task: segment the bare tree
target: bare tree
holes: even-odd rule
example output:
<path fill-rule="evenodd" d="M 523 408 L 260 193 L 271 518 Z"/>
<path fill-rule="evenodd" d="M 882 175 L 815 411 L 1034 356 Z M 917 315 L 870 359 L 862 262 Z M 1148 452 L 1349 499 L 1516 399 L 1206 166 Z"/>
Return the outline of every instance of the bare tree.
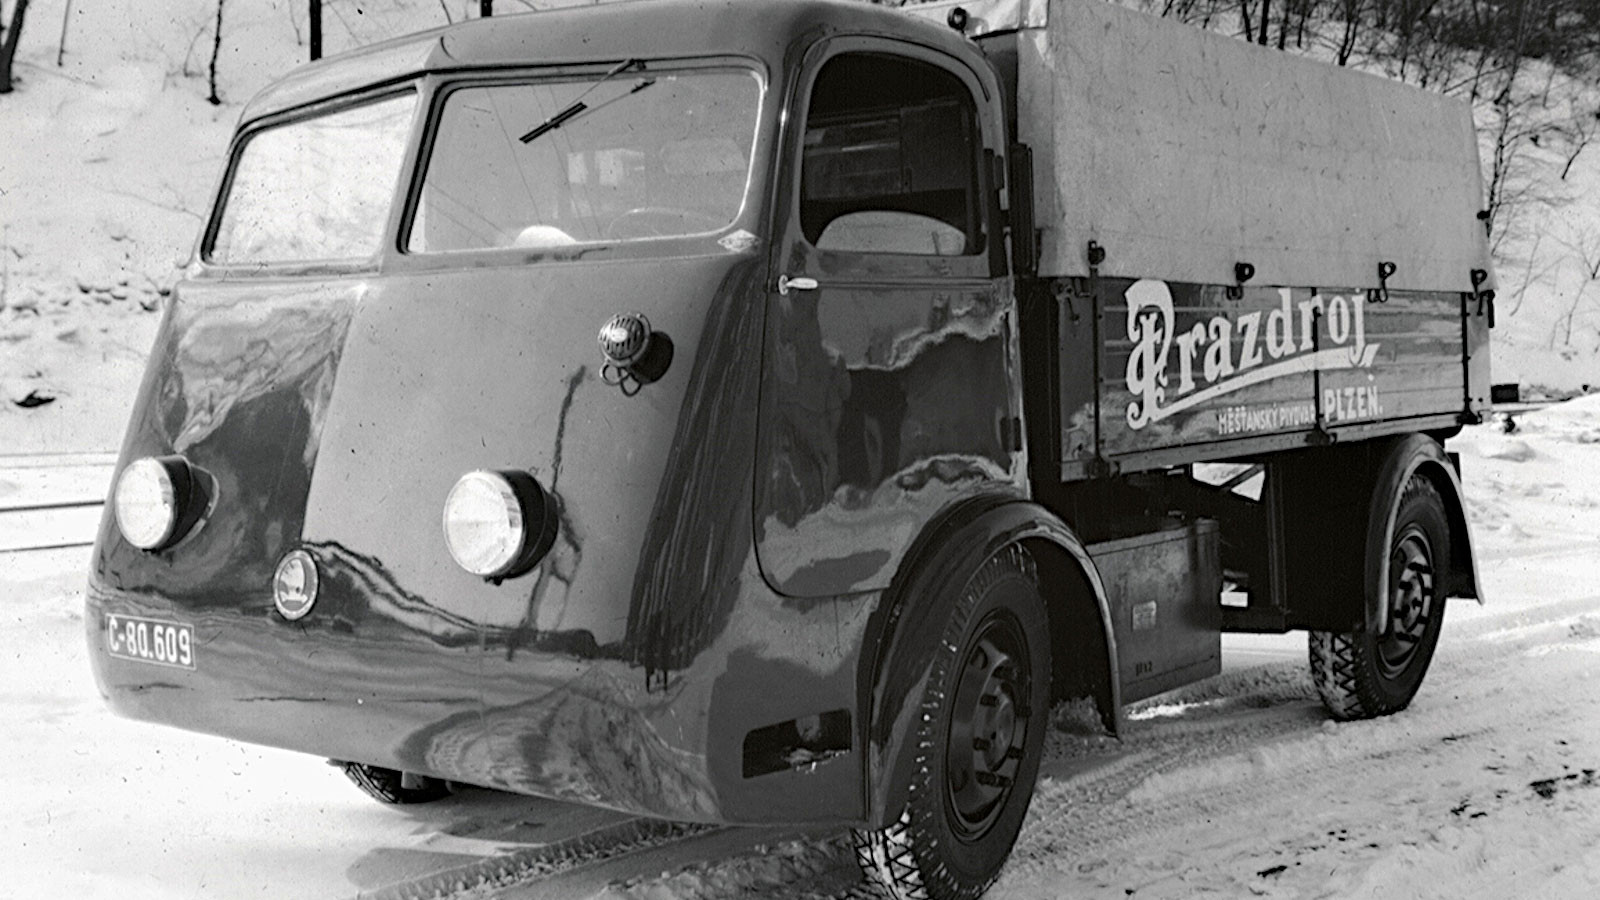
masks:
<path fill-rule="evenodd" d="M 219 105 L 223 102 L 218 92 L 217 81 L 217 66 L 222 39 L 222 31 L 225 0 L 217 0 L 215 25 L 213 31 L 213 45 L 209 68 L 208 80 L 210 92 L 206 99 L 213 105 Z"/>
<path fill-rule="evenodd" d="M 65 46 L 72 14 L 73 0 L 66 0 L 64 7 L 56 64 L 58 68 L 64 65 Z"/>
<path fill-rule="evenodd" d="M 1569 238 L 1557 240 L 1574 254 L 1574 259 L 1580 264 L 1583 280 L 1573 293 L 1567 308 L 1553 323 L 1549 343 L 1550 349 L 1555 349 L 1558 332 L 1563 347 L 1570 346 L 1576 319 L 1589 288 L 1600 280 L 1600 234 L 1590 228 L 1573 234 Z"/>
<path fill-rule="evenodd" d="M 309 0 L 310 60 L 315 61 L 321 58 L 323 41 L 322 0 Z"/>
<path fill-rule="evenodd" d="M 1336 61 L 1339 66 L 1346 66 L 1355 51 L 1366 11 L 1367 0 L 1340 0 L 1343 25 L 1336 51 Z"/>
<path fill-rule="evenodd" d="M 1590 111 L 1586 109 L 1582 112 L 1576 113 L 1559 129 L 1566 142 L 1564 153 L 1565 161 L 1559 177 L 1562 182 L 1566 180 L 1578 157 L 1596 135 L 1597 128 L 1600 124 L 1600 110 Z"/>
<path fill-rule="evenodd" d="M 12 70 L 16 49 L 23 27 L 29 0 L 16 0 L 9 27 L 4 29 L 0 38 L 0 94 L 11 93 L 14 88 Z"/>
<path fill-rule="evenodd" d="M 1305 49 L 1306 43 L 1308 22 L 1313 15 L 1318 13 L 1322 0 L 1296 0 L 1295 5 L 1297 13 L 1295 44 L 1297 48 Z"/>
<path fill-rule="evenodd" d="M 1516 316 L 1526 298 L 1529 287 L 1544 280 L 1553 271 L 1559 267 L 1561 260 L 1545 261 L 1537 273 L 1534 272 L 1535 264 L 1541 260 L 1539 250 L 1545 236 L 1545 232 L 1541 231 L 1535 235 L 1534 243 L 1526 255 L 1523 275 L 1516 283 L 1514 301 L 1506 314 L 1508 318 Z"/>
<path fill-rule="evenodd" d="M 1477 70 L 1491 77 L 1493 86 L 1487 132 L 1491 140 L 1485 221 L 1491 235 L 1491 246 L 1498 249 L 1506 235 L 1511 215 L 1527 196 L 1530 187 L 1521 177 L 1523 149 L 1541 134 L 1545 127 L 1536 121 L 1531 109 L 1532 101 L 1519 85 L 1526 58 L 1528 0 L 1512 0 L 1505 9 L 1475 0 L 1469 0 L 1474 22 L 1483 30 Z M 1484 84 L 1484 74 L 1475 74 L 1472 83 L 1472 96 L 1477 97 Z"/>

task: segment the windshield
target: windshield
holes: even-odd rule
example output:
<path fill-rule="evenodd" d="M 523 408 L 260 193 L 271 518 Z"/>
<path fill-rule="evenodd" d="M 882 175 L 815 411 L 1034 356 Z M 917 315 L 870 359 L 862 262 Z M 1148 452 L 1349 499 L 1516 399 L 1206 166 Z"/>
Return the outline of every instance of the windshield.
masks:
<path fill-rule="evenodd" d="M 714 232 L 731 224 L 743 207 L 757 122 L 761 84 L 749 70 L 654 71 L 633 62 L 583 79 L 462 87 L 447 93 L 406 247 L 414 253 L 517 247 L 550 248 L 589 242 L 612 242 Z"/>
<path fill-rule="evenodd" d="M 228 264 L 364 259 L 378 252 L 404 155 L 416 101 L 415 93 L 407 94 L 265 129 L 248 139 L 237 162 L 207 259 Z"/>

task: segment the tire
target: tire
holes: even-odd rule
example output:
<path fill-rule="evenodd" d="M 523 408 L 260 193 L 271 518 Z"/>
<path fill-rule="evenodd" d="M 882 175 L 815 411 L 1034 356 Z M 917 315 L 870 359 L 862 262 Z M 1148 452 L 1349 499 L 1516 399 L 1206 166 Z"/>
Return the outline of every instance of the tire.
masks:
<path fill-rule="evenodd" d="M 921 724 L 912 738 L 920 749 L 911 773 L 904 813 L 889 827 L 855 832 L 856 857 L 866 875 L 900 900 L 970 900 L 982 894 L 996 879 L 1014 844 L 1033 792 L 1049 714 L 1049 627 L 1032 560 L 1022 548 L 1013 546 L 988 559 L 966 582 L 936 646 L 927 648 L 932 662 L 921 703 Z"/>
<path fill-rule="evenodd" d="M 1414 697 L 1428 669 L 1441 632 L 1445 605 L 1444 586 L 1449 583 L 1450 537 L 1443 501 L 1432 483 L 1420 475 L 1413 475 L 1403 490 L 1389 549 L 1389 582 L 1387 586 L 1387 617 L 1382 634 L 1372 634 L 1365 627 L 1351 632 L 1310 632 L 1309 652 L 1312 677 L 1323 702 L 1335 720 L 1352 720 L 1384 716 L 1404 709 Z"/>
<path fill-rule="evenodd" d="M 413 775 L 396 770 L 352 762 L 333 761 L 355 785 L 372 798 L 389 805 L 405 805 L 432 802 L 451 795 L 454 790 L 449 782 L 427 776 Z"/>

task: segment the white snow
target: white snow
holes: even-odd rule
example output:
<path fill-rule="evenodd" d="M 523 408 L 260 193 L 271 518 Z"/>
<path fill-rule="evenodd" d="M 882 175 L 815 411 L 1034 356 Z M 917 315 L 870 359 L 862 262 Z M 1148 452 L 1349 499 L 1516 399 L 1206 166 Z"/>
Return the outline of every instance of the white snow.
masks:
<path fill-rule="evenodd" d="M 1124 742 L 1057 732 L 1018 850 L 991 897 L 1587 898 L 1600 896 L 1600 397 L 1516 416 L 1511 434 L 1496 420 L 1457 438 L 1487 604 L 1453 603 L 1429 680 L 1410 710 L 1386 720 L 1336 725 L 1325 720 L 1305 672 L 1303 638 L 1229 638 L 1229 672 L 1140 708 Z M 207 0 L 77 0 L 63 68 L 53 64 L 65 0 L 36 0 L 22 44 L 18 92 L 0 98 L 0 503 L 104 494 L 105 463 L 58 470 L 19 469 L 5 454 L 116 450 L 166 289 L 180 276 L 242 100 L 304 56 L 301 0 L 228 3 L 218 107 L 205 101 L 213 4 Z M 81 608 L 87 549 L 0 556 L 0 752 L 10 769 L 0 792 L 0 846 L 5 896 L 99 898 L 353 897 L 420 874 L 465 870 L 617 822 L 616 815 L 475 790 L 426 808 L 379 808 L 316 759 L 118 719 L 105 710 L 88 674 Z M 682 898 L 754 892 L 777 897 L 837 892 L 852 864 L 838 836 L 716 835 L 598 865 L 586 876 L 530 889 L 534 895 Z M 1568 387 L 1599 381 L 1600 316 L 1580 303 L 1579 340 L 1552 348 L 1550 339 L 1580 284 L 1572 255 L 1550 257 L 1551 236 L 1600 235 L 1600 210 L 1570 203 L 1534 214 L 1512 265 L 1502 267 L 1495 378 Z M 337 3 L 329 49 L 442 23 L 446 7 L 458 21 L 475 2 Z M 1600 153 L 1585 154 L 1564 190 L 1591 197 L 1600 184 Z M 12 405 L 32 391 L 56 398 L 35 410 Z M 60 527 L 77 534 L 94 526 L 80 514 Z"/>

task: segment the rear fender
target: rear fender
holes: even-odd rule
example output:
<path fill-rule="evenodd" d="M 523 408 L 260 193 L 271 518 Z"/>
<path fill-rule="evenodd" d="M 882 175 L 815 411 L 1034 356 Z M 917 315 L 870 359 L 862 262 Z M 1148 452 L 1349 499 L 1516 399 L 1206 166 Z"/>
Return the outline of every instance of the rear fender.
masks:
<path fill-rule="evenodd" d="M 1385 590 L 1389 577 L 1389 552 L 1404 487 L 1413 475 L 1421 475 L 1431 481 L 1443 500 L 1450 529 L 1451 579 L 1445 595 L 1482 599 L 1476 559 L 1466 518 L 1461 485 L 1455 466 L 1438 442 L 1423 434 L 1410 434 L 1393 441 L 1375 474 L 1372 485 L 1366 541 L 1365 625 L 1370 634 L 1380 634 L 1387 619 Z"/>
<path fill-rule="evenodd" d="M 1075 643 L 1059 639 L 1066 604 L 1091 597 L 1103 641 L 1103 659 L 1074 661 L 1098 669 L 1085 680 L 1098 688 L 1096 699 L 1108 728 L 1116 735 L 1123 730 L 1115 639 L 1106 592 L 1083 544 L 1065 523 L 1039 505 L 1008 496 L 989 496 L 966 501 L 951 508 L 923 532 L 893 580 L 869 633 L 868 652 L 862 654 L 861 703 L 867 724 L 864 783 L 868 827 L 885 827 L 903 808 L 917 753 L 915 738 L 922 694 L 932 668 L 928 648 L 936 645 L 962 585 L 983 562 L 1009 545 L 1024 544 L 1040 566 L 1041 585 L 1052 621 L 1054 682 L 1062 683 L 1061 647 Z M 1069 577 L 1066 584 L 1054 583 L 1062 575 Z"/>

